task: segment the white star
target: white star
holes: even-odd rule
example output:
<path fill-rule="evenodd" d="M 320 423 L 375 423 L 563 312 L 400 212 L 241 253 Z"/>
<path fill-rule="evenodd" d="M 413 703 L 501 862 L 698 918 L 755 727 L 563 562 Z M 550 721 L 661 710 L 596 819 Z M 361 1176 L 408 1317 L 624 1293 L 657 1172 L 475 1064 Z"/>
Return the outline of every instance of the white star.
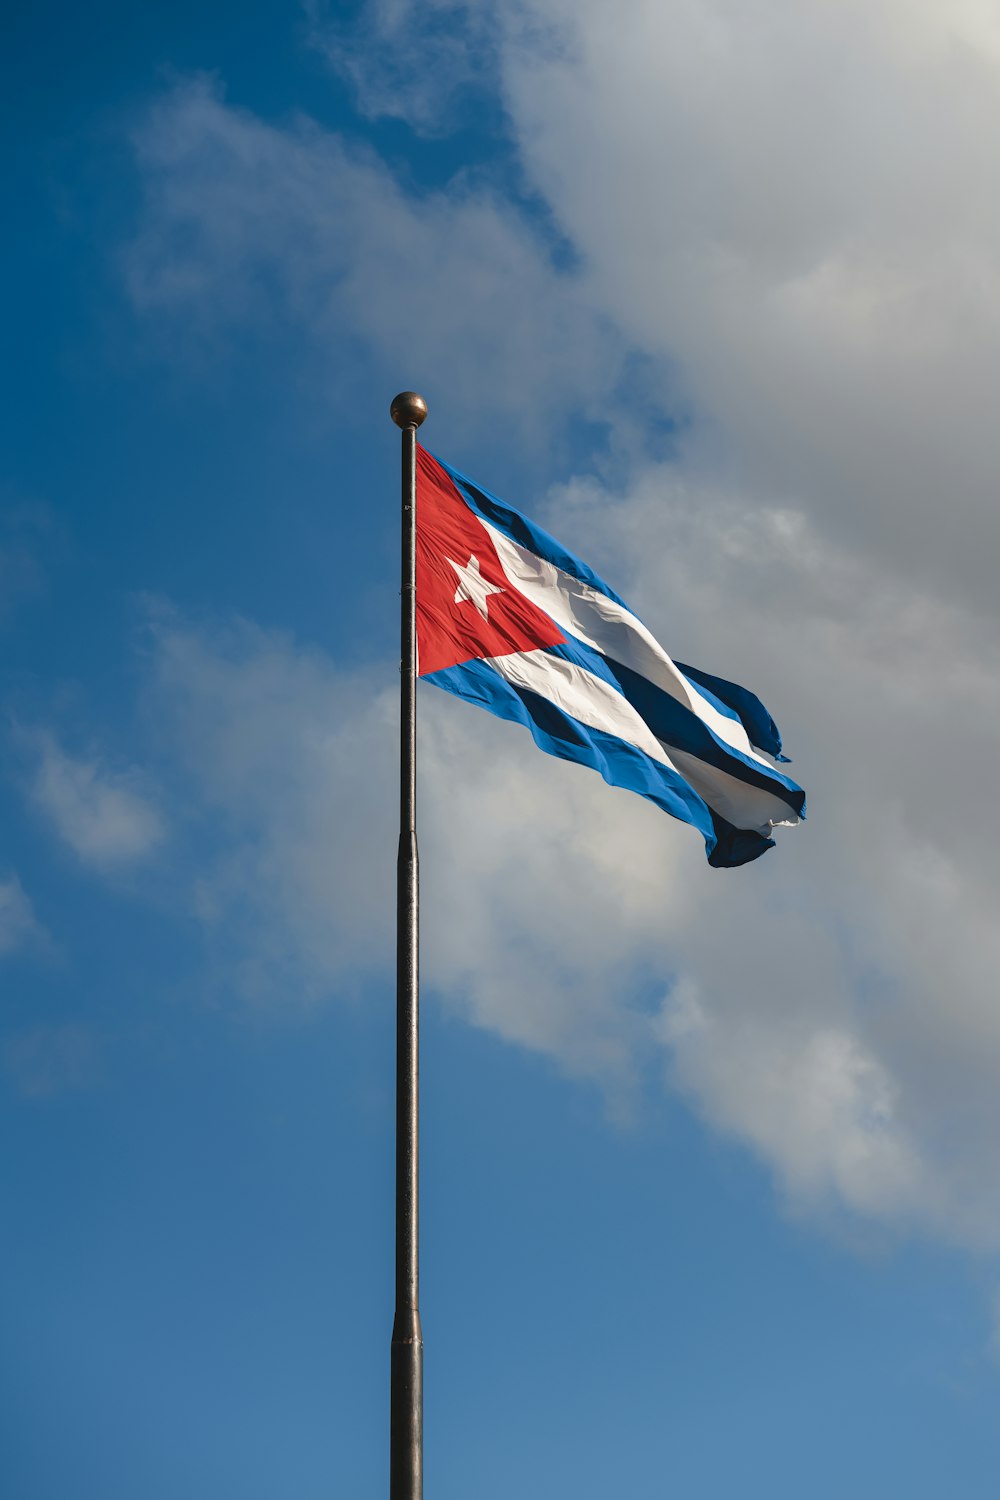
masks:
<path fill-rule="evenodd" d="M 473 554 L 464 568 L 450 559 L 446 559 L 458 575 L 460 582 L 453 601 L 457 604 L 466 601 L 472 602 L 483 618 L 488 620 L 487 603 L 488 596 L 505 592 L 502 588 L 491 584 L 481 576 L 478 559 Z"/>

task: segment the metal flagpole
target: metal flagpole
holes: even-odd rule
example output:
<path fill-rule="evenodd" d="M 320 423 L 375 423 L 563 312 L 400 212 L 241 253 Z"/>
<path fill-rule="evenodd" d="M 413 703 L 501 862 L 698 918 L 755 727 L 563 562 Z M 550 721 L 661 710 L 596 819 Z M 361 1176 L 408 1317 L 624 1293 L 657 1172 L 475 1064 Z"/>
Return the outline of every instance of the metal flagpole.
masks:
<path fill-rule="evenodd" d="M 419 1058 L 418 921 L 419 885 L 416 820 L 416 432 L 428 413 L 426 403 L 416 392 L 402 392 L 391 402 L 390 413 L 402 436 L 401 689 L 400 828 L 397 863 L 397 1023 L 396 1064 L 395 1309 L 391 1349 L 390 1500 L 422 1500 L 422 1338 L 419 1312 L 418 1251 Z"/>

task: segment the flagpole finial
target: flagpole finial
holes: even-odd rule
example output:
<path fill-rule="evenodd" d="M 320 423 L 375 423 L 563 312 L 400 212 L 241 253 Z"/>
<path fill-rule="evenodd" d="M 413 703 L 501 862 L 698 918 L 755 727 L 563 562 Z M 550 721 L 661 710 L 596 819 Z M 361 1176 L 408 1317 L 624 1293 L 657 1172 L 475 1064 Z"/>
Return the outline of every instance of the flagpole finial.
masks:
<path fill-rule="evenodd" d="M 410 426 L 419 427 L 426 417 L 428 410 L 425 400 L 415 391 L 404 391 L 395 396 L 390 407 L 390 414 L 394 422 L 402 429 Z"/>

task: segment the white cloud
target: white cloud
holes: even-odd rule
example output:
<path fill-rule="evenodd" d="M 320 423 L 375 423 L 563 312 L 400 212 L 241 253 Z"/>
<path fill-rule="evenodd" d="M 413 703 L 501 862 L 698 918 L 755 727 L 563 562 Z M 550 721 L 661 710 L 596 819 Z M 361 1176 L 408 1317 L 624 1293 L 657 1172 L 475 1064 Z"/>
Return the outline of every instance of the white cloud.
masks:
<path fill-rule="evenodd" d="M 704 418 L 691 433 L 687 464 L 717 470 L 726 457 L 750 494 L 786 498 L 842 542 L 992 610 L 1000 434 L 991 406 L 1000 373 L 1000 210 L 995 192 L 992 143 L 1000 131 L 996 24 L 984 6 L 814 0 L 792 7 L 769 0 L 636 0 L 612 9 L 593 0 L 530 0 L 496 13 L 506 28 L 506 92 L 526 168 L 580 254 L 590 295 L 619 321 L 631 344 L 674 362 Z M 518 29 L 524 17 L 550 26 L 559 43 L 541 49 Z"/>
<path fill-rule="evenodd" d="M 156 648 L 152 706 L 164 739 L 195 784 L 208 820 L 217 819 L 218 855 L 199 872 L 192 898 L 210 936 L 216 935 L 218 963 L 235 970 L 237 985 L 249 999 L 267 1003 L 308 1004 L 352 983 L 352 976 L 382 969 L 391 946 L 394 836 L 392 824 L 393 747 L 392 704 L 357 677 L 340 672 L 319 651 L 297 650 L 289 639 L 237 621 L 215 631 L 201 632 L 179 618 L 160 613 L 153 625 Z"/>
<path fill-rule="evenodd" d="M 736 474 L 748 491 L 806 510 L 832 538 L 926 582 L 994 606 L 993 553 L 1000 437 L 991 399 L 1000 377 L 1000 209 L 993 187 L 993 143 L 1000 132 L 1000 57 L 994 8 L 975 0 L 944 6 L 926 0 L 806 0 L 793 7 L 770 0 L 633 0 L 505 0 L 504 4 L 466 6 L 468 45 L 487 27 L 499 62 L 509 126 L 527 176 L 578 256 L 573 291 L 615 323 L 629 347 L 660 363 L 654 379 L 673 411 L 696 417 L 683 438 L 688 471 Z M 362 26 L 377 75 L 388 55 L 401 62 L 423 11 L 410 0 L 366 6 Z"/>
<path fill-rule="evenodd" d="M 422 689 L 420 782 L 425 984 L 453 1012 L 597 1080 L 626 1109 L 640 1069 L 662 1047 L 665 1074 L 717 1128 L 745 1141 L 775 1169 L 792 1202 L 923 1227 L 964 1242 L 1000 1244 L 1000 1178 L 992 1145 L 1000 1125 L 1000 1020 L 993 1006 L 998 885 L 974 823 L 939 803 L 936 753 L 907 759 L 908 747 L 936 730 L 920 684 L 962 646 L 968 619 L 935 620 L 936 654 L 927 661 L 922 612 L 899 600 L 895 653 L 871 659 L 872 625 L 889 600 L 846 624 L 821 587 L 809 588 L 823 560 L 804 535 L 783 590 L 773 593 L 773 532 L 781 517 L 739 530 L 727 504 L 702 501 L 700 534 L 676 533 L 669 570 L 648 563 L 646 615 L 664 636 L 663 606 L 647 599 L 651 578 L 695 657 L 711 669 L 744 658 L 767 664 L 771 700 L 807 770 L 815 814 L 757 866 L 733 873 L 709 870 L 696 835 L 580 769 L 542 757 L 523 732 Z M 394 689 L 338 671 L 321 655 L 245 625 L 206 635 L 176 620 L 160 626 L 154 711 L 183 752 L 198 795 L 221 822 L 223 855 L 203 876 L 198 896 L 219 957 L 243 992 L 270 1003 L 314 1001 L 391 967 L 396 753 Z M 561 495 L 554 508 L 600 551 L 607 507 Z M 981 679 L 947 684 L 949 724 L 976 716 Z M 712 554 L 718 528 L 737 543 L 712 577 L 696 582 L 691 557 Z M 872 737 L 868 753 L 850 748 L 841 727 L 855 716 Z M 827 558 L 853 598 L 867 592 L 842 559 Z M 986 765 L 1000 748 L 996 713 L 977 752 Z M 789 611 L 799 618 L 798 638 L 786 630 Z"/>
<path fill-rule="evenodd" d="M 471 94 L 480 95 L 496 87 L 496 30 L 488 5 L 470 10 L 462 0 L 424 0 L 417 19 L 408 0 L 376 0 L 349 23 L 335 17 L 321 0 L 305 0 L 312 44 L 325 56 L 333 70 L 352 84 L 361 113 L 370 118 L 402 119 L 423 135 L 447 133 Z"/>
<path fill-rule="evenodd" d="M 506 416 L 539 434 L 552 411 L 589 404 L 613 383 L 620 363 L 620 342 L 589 305 L 571 276 L 558 273 L 526 220 L 488 190 L 459 181 L 446 194 L 406 192 L 377 157 L 304 119 L 280 129 L 226 104 L 212 83 L 196 79 L 172 90 L 151 112 L 135 142 L 147 198 L 142 226 L 125 259 L 133 301 L 147 313 L 197 308 L 203 328 L 245 318 L 257 324 L 275 317 L 301 330 L 330 384 L 356 388 L 359 363 L 399 373 L 401 349 L 436 409 L 484 426 Z"/>
<path fill-rule="evenodd" d="M 688 485 L 667 466 L 641 475 L 626 502 L 614 507 L 592 482 L 555 496 L 549 519 L 629 588 L 649 624 L 683 658 L 756 687 L 776 714 L 810 797 L 810 818 L 757 867 L 703 887 L 703 907 L 680 916 L 671 946 L 684 982 L 664 1006 L 671 1075 L 715 1124 L 750 1141 L 799 1200 L 833 1199 L 891 1221 L 930 1223 L 937 1232 L 979 1242 L 1000 1241 L 1000 1182 L 993 1145 L 1000 1122 L 1000 1017 L 994 1004 L 1000 939 L 993 915 L 1000 904 L 988 786 L 1000 749 L 1000 629 L 995 622 L 886 577 L 876 562 L 833 548 L 802 515 L 771 510 L 734 495 Z"/>
<path fill-rule="evenodd" d="M 141 141 L 149 210 L 131 261 L 136 302 L 151 308 L 211 294 L 232 317 L 282 300 L 282 314 L 388 351 L 404 250 L 425 273 L 427 300 L 414 325 L 418 347 L 474 405 L 505 391 L 511 421 L 565 393 L 592 413 L 613 389 L 607 372 L 623 345 L 651 360 L 665 417 L 680 391 L 687 420 L 672 465 L 651 465 L 629 414 L 615 409 L 614 480 L 579 479 L 550 498 L 550 524 L 622 588 L 678 657 L 749 683 L 775 711 L 810 797 L 810 821 L 750 871 L 709 872 L 693 835 L 577 769 L 544 760 L 521 732 L 424 693 L 421 751 L 427 972 L 455 1012 L 601 1079 L 620 1096 L 651 1051 L 706 1119 L 770 1163 L 793 1203 L 848 1211 L 978 1245 L 1000 1245 L 1000 1062 L 997 822 L 990 791 L 1000 745 L 1000 632 L 995 585 L 1000 430 L 991 407 L 1000 372 L 1000 230 L 991 147 L 1000 127 L 996 20 L 985 5 L 813 0 L 792 9 L 769 0 L 636 0 L 613 9 L 589 0 L 526 0 L 494 9 L 506 104 L 525 169 L 579 256 L 571 273 L 556 271 L 526 220 L 502 200 L 458 184 L 450 195 L 407 195 L 379 164 L 305 124 L 280 130 L 231 109 L 202 84 L 168 96 Z M 322 994 L 390 953 L 394 704 L 315 654 L 247 629 L 221 640 L 175 624 L 161 636 L 160 713 L 182 730 L 191 777 L 234 835 L 231 857 L 206 878 L 203 905 L 257 992 Z M 368 15 L 397 36 L 406 5 Z"/>
<path fill-rule="evenodd" d="M 684 980 L 668 995 L 659 1030 L 673 1056 L 673 1079 L 696 1100 L 715 1125 L 748 1142 L 775 1167 L 789 1195 L 796 1201 L 823 1206 L 840 1203 L 884 1219 L 920 1211 L 927 1187 L 926 1170 L 899 1120 L 898 1089 L 880 1062 L 850 1030 L 818 1027 L 807 1006 L 800 1020 L 793 1012 L 783 1015 L 780 1026 L 764 1026 L 755 1009 L 716 1018 L 699 1005 L 692 979 Z"/>
<path fill-rule="evenodd" d="M 36 752 L 37 762 L 31 781 L 31 796 L 57 833 L 84 863 L 106 871 L 141 860 L 165 837 L 165 826 L 140 773 L 136 769 L 115 770 L 96 757 L 74 757 L 62 748 L 51 733 L 39 731 L 26 737 Z"/>
<path fill-rule="evenodd" d="M 155 627 L 158 646 L 151 710 L 188 769 L 200 799 L 224 830 L 219 858 L 199 878 L 195 899 L 219 957 L 246 996 L 268 1004 L 307 1004 L 352 987 L 358 976 L 389 973 L 393 949 L 398 791 L 398 710 L 395 673 L 387 667 L 381 688 L 371 678 L 338 671 L 324 655 L 241 622 L 207 633 L 169 616 Z M 561 767 L 546 763 L 525 773 L 523 735 L 474 715 L 454 717 L 453 705 L 431 689 L 421 691 L 421 853 L 425 894 L 424 963 L 427 982 L 457 1013 L 510 1039 L 545 1050 L 616 1088 L 624 1086 L 644 1016 L 629 1018 L 613 985 L 642 945 L 658 905 L 664 856 L 638 802 L 571 777 L 568 796 Z M 637 842 L 650 858 L 629 873 L 626 891 L 610 897 L 603 922 L 592 916 L 587 937 L 577 930 L 579 916 L 631 861 Z M 525 822 L 548 829 L 543 845 L 521 850 Z M 540 934 L 537 914 L 545 909 L 549 927 Z M 496 753 L 499 732 L 508 757 Z"/>
<path fill-rule="evenodd" d="M 12 952 L 41 931 L 33 910 L 32 904 L 15 873 L 0 879 L 0 955 Z"/>

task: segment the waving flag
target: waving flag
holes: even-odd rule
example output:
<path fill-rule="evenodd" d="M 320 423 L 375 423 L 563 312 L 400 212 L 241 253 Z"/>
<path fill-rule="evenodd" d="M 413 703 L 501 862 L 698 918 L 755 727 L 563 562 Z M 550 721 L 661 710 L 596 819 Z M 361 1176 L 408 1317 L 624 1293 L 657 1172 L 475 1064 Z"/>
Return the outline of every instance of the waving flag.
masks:
<path fill-rule="evenodd" d="M 629 608 L 593 571 L 532 522 L 418 446 L 417 497 L 417 642 L 419 675 L 439 687 L 526 726 L 544 751 L 597 769 L 607 782 L 639 793 L 703 833 L 710 865 L 727 867 L 747 863 L 773 846 L 772 828 L 797 823 L 804 815 L 805 793 L 777 767 L 782 745 L 776 727 L 758 698 L 741 687 L 673 661 Z"/>

